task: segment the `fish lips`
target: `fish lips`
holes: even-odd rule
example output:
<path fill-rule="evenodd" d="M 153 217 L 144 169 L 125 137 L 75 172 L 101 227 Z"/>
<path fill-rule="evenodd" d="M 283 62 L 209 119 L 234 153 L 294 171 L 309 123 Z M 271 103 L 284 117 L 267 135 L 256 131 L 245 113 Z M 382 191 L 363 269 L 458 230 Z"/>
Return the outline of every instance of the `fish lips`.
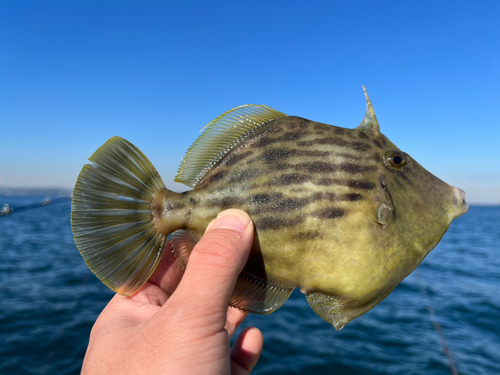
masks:
<path fill-rule="evenodd" d="M 464 214 L 468 211 L 469 207 L 469 204 L 465 201 L 466 195 L 465 191 L 462 190 L 456 187 L 452 187 L 453 193 L 453 200 L 455 204 L 455 209 L 454 216 L 452 217 L 456 218 Z"/>

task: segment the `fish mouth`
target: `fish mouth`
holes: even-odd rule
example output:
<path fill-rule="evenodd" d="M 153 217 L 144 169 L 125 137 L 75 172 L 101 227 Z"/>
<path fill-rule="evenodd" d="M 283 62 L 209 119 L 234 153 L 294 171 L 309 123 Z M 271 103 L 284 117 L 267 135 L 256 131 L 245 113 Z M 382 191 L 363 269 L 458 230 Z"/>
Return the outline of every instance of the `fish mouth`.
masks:
<path fill-rule="evenodd" d="M 469 204 L 465 201 L 466 195 L 465 191 L 462 190 L 456 187 L 452 187 L 453 192 L 454 196 L 454 201 L 456 201 L 455 209 L 454 218 L 456 218 L 464 214 L 468 211 L 469 207 Z"/>

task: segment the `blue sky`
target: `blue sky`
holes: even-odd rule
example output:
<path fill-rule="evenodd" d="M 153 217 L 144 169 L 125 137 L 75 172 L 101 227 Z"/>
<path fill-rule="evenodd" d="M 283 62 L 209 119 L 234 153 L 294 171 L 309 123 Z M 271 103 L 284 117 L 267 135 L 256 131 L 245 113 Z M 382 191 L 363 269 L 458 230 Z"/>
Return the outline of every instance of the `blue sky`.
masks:
<path fill-rule="evenodd" d="M 138 146 L 152 160 L 168 187 L 182 188 L 171 183 L 185 151 L 198 136 L 201 128 L 222 112 L 242 104 L 266 104 L 284 113 L 349 128 L 357 126 L 364 116 L 365 103 L 361 86 L 366 85 L 384 134 L 439 178 L 466 191 L 471 203 L 500 203 L 500 87 L 500 2 L 496 1 L 341 1 L 157 1 L 17 1 L 0 1 L 0 186 L 72 187 L 82 166 L 90 155 L 111 136 L 120 135 Z"/>

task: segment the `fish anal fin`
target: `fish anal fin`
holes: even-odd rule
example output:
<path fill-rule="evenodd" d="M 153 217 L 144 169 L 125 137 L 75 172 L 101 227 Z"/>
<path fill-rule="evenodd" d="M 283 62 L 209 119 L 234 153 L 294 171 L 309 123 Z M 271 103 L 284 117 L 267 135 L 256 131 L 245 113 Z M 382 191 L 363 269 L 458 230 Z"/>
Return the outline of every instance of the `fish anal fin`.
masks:
<path fill-rule="evenodd" d="M 280 308 L 288 298 L 294 289 L 293 287 L 283 287 L 264 279 L 244 270 L 238 276 L 229 304 L 231 306 L 249 312 L 260 314 L 269 314 Z M 178 230 L 169 235 L 169 241 L 172 247 L 173 253 L 183 269 L 186 268 L 190 255 L 194 248 L 198 240 L 194 234 L 187 230 Z"/>
<path fill-rule="evenodd" d="M 172 246 L 172 250 L 176 258 L 183 269 L 185 269 L 188 262 L 189 257 L 194 247 L 198 241 L 196 238 L 196 236 L 189 231 L 185 230 L 178 230 L 169 235 L 169 242 Z"/>
<path fill-rule="evenodd" d="M 333 325 L 336 330 L 340 330 L 353 319 L 362 314 L 354 315 L 348 306 L 348 301 L 340 297 L 318 292 L 311 292 L 306 294 L 306 300 L 314 311 L 325 321 Z"/>
<path fill-rule="evenodd" d="M 280 286 L 255 276 L 250 273 L 243 271 L 238 277 L 230 301 L 229 305 L 237 308 L 241 310 L 254 313 L 267 315 L 275 311 L 281 307 L 291 294 L 294 288 Z"/>

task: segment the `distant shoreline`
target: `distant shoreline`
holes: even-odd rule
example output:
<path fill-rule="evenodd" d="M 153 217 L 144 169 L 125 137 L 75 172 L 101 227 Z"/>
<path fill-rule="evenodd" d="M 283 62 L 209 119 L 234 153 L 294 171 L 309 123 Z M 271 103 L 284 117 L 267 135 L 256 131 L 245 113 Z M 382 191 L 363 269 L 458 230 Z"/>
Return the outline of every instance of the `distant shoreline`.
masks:
<path fill-rule="evenodd" d="M 53 188 L 35 187 L 31 188 L 27 187 L 8 187 L 0 186 L 0 196 L 18 196 L 22 197 L 35 196 L 48 196 L 52 198 L 71 197 L 73 190 L 66 188 Z M 468 202 L 470 206 L 500 206 L 500 202 L 494 203 L 493 202 L 483 203 Z"/>
<path fill-rule="evenodd" d="M 23 197 L 34 196 L 48 196 L 52 198 L 67 197 L 71 197 L 72 193 L 72 189 L 61 188 L 57 188 L 33 187 L 34 188 L 26 187 L 8 187 L 0 186 L 0 196 L 19 196 Z"/>
<path fill-rule="evenodd" d="M 467 203 L 472 207 L 482 206 L 489 207 L 495 207 L 500 206 L 500 203 Z"/>

